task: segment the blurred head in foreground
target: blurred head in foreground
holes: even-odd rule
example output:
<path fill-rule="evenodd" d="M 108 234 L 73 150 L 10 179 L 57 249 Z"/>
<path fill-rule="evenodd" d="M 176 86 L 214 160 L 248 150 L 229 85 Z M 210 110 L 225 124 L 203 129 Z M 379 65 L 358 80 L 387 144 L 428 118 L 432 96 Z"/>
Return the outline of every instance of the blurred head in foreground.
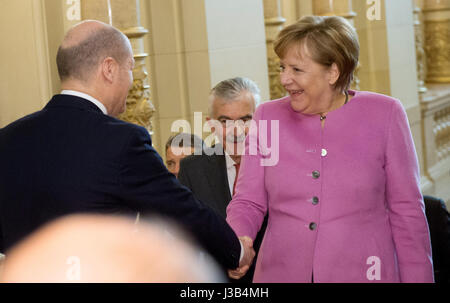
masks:
<path fill-rule="evenodd" d="M 78 282 L 87 283 L 91 282 L 120 283 L 162 283 L 171 282 L 175 283 L 194 282 L 222 282 L 223 278 L 214 263 L 199 258 L 199 252 L 194 246 L 181 239 L 179 234 L 174 228 L 159 220 L 152 223 L 141 222 L 137 225 L 130 219 L 119 217 L 95 215 L 74 215 L 57 220 L 45 226 L 31 235 L 8 252 L 6 256 L 3 271 L 0 275 L 0 282 L 46 282 L 65 283 Z"/>

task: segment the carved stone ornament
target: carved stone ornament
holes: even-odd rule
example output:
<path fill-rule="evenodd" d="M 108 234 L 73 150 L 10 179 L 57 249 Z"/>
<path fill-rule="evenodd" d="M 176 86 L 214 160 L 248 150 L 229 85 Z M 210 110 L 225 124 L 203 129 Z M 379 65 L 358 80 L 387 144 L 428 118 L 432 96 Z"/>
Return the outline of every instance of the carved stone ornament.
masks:
<path fill-rule="evenodd" d="M 450 83 L 450 20 L 444 20 L 440 21 L 426 21 L 426 31 L 425 35 L 426 39 L 425 43 L 425 47 L 427 58 L 427 82 L 436 83 Z"/>
<path fill-rule="evenodd" d="M 135 79 L 129 93 L 127 100 L 127 106 L 126 111 L 118 117 L 125 121 L 143 126 L 151 132 L 153 128 L 152 127 L 151 118 L 155 112 L 155 108 L 150 101 L 150 91 L 148 86 L 144 84 L 144 79 Z"/>

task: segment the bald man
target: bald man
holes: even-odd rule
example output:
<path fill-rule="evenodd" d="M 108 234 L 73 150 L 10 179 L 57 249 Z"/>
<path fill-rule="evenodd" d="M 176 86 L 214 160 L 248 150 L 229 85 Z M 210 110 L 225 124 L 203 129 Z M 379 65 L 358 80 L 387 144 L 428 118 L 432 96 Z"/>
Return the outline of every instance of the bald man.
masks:
<path fill-rule="evenodd" d="M 137 226 L 132 220 L 126 217 L 91 215 L 74 215 L 59 219 L 46 225 L 39 229 L 11 250 L 6 260 L 3 273 L 0 273 L 0 282 L 27 283 L 84 283 L 88 282 L 113 283 L 176 283 L 223 282 L 224 278 L 215 264 L 207 260 L 199 258 L 198 249 L 184 238 L 175 227 L 159 219 L 155 219 L 147 223 L 141 220 Z"/>
<path fill-rule="evenodd" d="M 176 178 L 165 167 L 161 158 L 153 148 L 150 136 L 144 128 L 116 119 L 117 115 L 125 110 L 127 95 L 133 80 L 132 72 L 134 64 L 132 49 L 128 38 L 113 27 L 97 21 L 84 21 L 68 31 L 57 53 L 57 65 L 63 91 L 52 98 L 42 110 L 18 120 L 0 130 L 0 252 L 4 252 L 20 240 L 43 224 L 58 217 L 75 213 L 114 213 L 135 215 L 138 211 L 143 214 L 155 213 L 172 218 L 183 226 L 220 264 L 231 269 L 248 264 L 254 255 L 251 243 L 244 238 L 239 240 L 224 220 L 208 207 L 195 199 L 190 191 L 179 184 Z"/>

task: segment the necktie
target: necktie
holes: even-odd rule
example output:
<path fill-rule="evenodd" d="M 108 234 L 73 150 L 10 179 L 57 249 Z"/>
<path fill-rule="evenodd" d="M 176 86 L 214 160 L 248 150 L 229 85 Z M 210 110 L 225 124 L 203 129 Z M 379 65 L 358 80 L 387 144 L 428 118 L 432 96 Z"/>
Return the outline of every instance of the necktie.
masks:
<path fill-rule="evenodd" d="M 233 197 L 235 193 L 235 189 L 238 177 L 240 165 L 241 164 L 238 163 L 234 164 L 234 165 L 236 169 L 236 175 L 233 186 Z"/>

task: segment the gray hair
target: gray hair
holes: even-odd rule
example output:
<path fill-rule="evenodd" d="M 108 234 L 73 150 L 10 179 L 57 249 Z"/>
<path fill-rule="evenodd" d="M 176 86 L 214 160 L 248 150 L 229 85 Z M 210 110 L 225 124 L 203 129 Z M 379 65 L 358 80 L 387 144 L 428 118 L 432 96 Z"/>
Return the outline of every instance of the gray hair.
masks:
<path fill-rule="evenodd" d="M 213 104 L 215 99 L 218 98 L 231 102 L 235 100 L 242 92 L 246 91 L 252 94 L 255 103 L 254 106 L 256 107 L 260 102 L 260 90 L 255 82 L 248 78 L 242 77 L 237 77 L 225 80 L 220 82 L 211 90 L 210 94 L 209 111 L 209 115 L 212 116 Z"/>
<path fill-rule="evenodd" d="M 129 54 L 129 50 L 126 45 L 126 36 L 116 29 L 112 27 L 106 27 L 95 32 L 81 42 L 73 46 L 66 47 L 60 46 L 57 53 L 57 64 L 59 76 L 62 81 L 71 78 L 87 82 L 92 73 L 101 61 L 107 57 L 111 57 L 121 64 L 125 61 Z M 71 35 L 69 31 L 66 37 Z"/>
<path fill-rule="evenodd" d="M 194 134 L 183 133 L 179 133 L 169 137 L 169 138 L 166 143 L 165 148 L 166 154 L 169 147 L 178 147 L 182 148 L 185 147 L 189 147 L 193 148 L 197 152 L 201 152 L 205 144 L 203 140 L 199 137 Z"/>

